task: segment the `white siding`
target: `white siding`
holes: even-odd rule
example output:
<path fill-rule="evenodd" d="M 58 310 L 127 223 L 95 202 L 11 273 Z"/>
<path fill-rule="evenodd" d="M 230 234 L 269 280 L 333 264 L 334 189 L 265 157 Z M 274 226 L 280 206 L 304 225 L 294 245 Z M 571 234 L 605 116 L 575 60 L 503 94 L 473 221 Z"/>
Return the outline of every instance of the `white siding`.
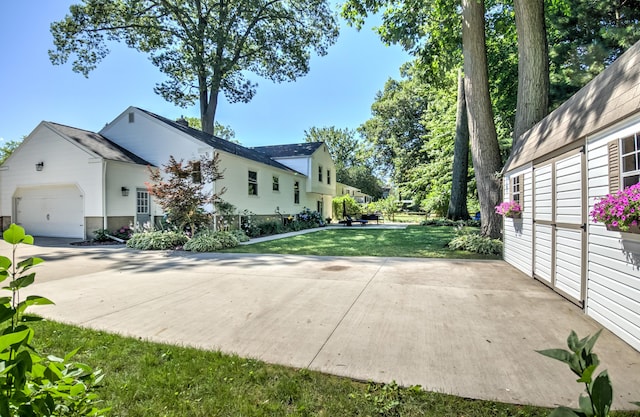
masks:
<path fill-rule="evenodd" d="M 588 248 L 586 313 L 605 326 L 636 349 L 640 350 L 640 235 L 635 235 L 606 230 L 604 224 L 590 222 L 588 228 Z M 588 187 L 589 212 L 597 200 L 609 193 L 608 180 L 608 142 L 640 129 L 640 123 L 636 118 L 636 122 L 615 126 L 607 132 L 590 139 L 587 148 L 587 162 L 589 178 Z"/>
<path fill-rule="evenodd" d="M 551 285 L 552 279 L 552 227 L 548 225 L 535 224 L 535 243 L 534 252 L 535 256 L 534 267 L 534 272 L 538 278 L 545 281 Z"/>
<path fill-rule="evenodd" d="M 106 161 L 107 166 L 106 173 L 105 187 L 106 211 L 106 216 L 133 216 L 136 212 L 136 194 L 135 190 L 138 188 L 146 188 L 145 183 L 150 182 L 150 174 L 149 169 L 145 166 L 123 162 L 111 161 Z M 152 201 L 150 215 L 162 215 L 162 209 Z M 129 188 L 129 196 L 123 196 L 122 194 L 122 187 Z"/>
<path fill-rule="evenodd" d="M 550 221 L 552 220 L 552 177 L 551 164 L 534 169 L 535 195 L 535 219 Z"/>
<path fill-rule="evenodd" d="M 282 164 L 298 172 L 307 176 L 309 175 L 309 162 L 308 164 L 309 157 L 292 157 L 288 158 L 272 158 Z"/>
<path fill-rule="evenodd" d="M 576 300 L 581 301 L 582 248 L 582 230 L 577 230 L 556 228 L 556 262 L 555 287 Z"/>
<path fill-rule="evenodd" d="M 533 205 L 532 190 L 532 171 L 530 167 L 525 168 L 507 173 L 504 179 L 504 201 L 508 201 L 511 199 L 510 188 L 511 178 L 524 174 L 524 182 L 522 186 L 521 192 L 523 192 L 523 211 L 521 219 L 504 218 L 504 228 L 503 232 L 504 240 L 504 260 L 528 275 L 531 276 L 533 271 L 532 262 L 532 209 Z"/>
<path fill-rule="evenodd" d="M 556 223 L 582 224 L 582 181 L 581 164 L 582 154 L 580 153 L 557 162 L 555 167 L 556 173 Z"/>

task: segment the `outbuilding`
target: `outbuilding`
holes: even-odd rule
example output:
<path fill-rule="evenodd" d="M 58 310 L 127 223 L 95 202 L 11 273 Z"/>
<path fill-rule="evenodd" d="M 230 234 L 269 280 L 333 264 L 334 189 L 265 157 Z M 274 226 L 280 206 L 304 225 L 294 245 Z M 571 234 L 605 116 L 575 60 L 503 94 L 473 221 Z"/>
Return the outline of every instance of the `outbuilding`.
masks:
<path fill-rule="evenodd" d="M 630 48 L 605 70 L 572 97 L 525 133 L 515 145 L 504 169 L 504 201 L 518 201 L 523 209 L 520 218 L 504 218 L 504 260 L 543 283 L 583 309 L 585 313 L 640 351 L 640 234 L 608 230 L 604 224 L 593 221 L 589 215 L 595 204 L 601 198 L 640 181 L 640 41 Z"/>

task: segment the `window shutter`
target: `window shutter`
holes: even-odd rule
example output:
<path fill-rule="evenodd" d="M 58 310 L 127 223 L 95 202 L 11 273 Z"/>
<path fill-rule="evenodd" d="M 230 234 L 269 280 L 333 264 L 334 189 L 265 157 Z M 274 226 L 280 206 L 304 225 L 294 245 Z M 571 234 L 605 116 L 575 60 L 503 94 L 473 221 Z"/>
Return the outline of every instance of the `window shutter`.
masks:
<path fill-rule="evenodd" d="M 620 165 L 619 146 L 619 142 L 617 139 L 609 142 L 608 145 L 608 158 L 609 180 L 609 192 L 612 193 L 619 191 L 620 187 Z"/>
<path fill-rule="evenodd" d="M 525 188 L 524 184 L 525 178 L 524 174 L 520 174 L 519 176 L 520 192 L 520 205 L 522 209 L 522 211 L 524 211 L 525 205 Z"/>

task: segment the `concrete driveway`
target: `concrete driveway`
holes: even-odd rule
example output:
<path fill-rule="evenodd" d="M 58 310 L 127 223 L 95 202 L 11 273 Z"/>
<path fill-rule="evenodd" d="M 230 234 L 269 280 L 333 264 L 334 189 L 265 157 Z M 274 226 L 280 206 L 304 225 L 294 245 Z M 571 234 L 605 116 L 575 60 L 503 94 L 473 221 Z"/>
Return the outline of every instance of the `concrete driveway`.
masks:
<path fill-rule="evenodd" d="M 133 251 L 120 247 L 75 247 L 37 238 L 35 246 L 21 246 L 20 256 L 39 256 L 48 261 L 39 268 L 33 292 L 50 298 L 58 304 L 32 310 L 54 320 L 170 343 L 220 350 L 284 365 L 315 370 L 359 379 L 386 382 L 394 380 L 403 385 L 420 384 L 424 389 L 474 398 L 548 406 L 575 405 L 582 388 L 565 365 L 537 354 L 535 350 L 565 346 L 565 340 L 572 328 L 582 337 L 602 327 L 572 304 L 502 261 L 433 260 L 404 258 L 364 258 L 228 254 L 201 254 Z M 640 401 L 640 354 L 605 329 L 595 349 L 613 381 L 616 408 L 634 408 L 628 401 Z M 0 253 L 9 255 L 8 245 L 0 243 Z"/>

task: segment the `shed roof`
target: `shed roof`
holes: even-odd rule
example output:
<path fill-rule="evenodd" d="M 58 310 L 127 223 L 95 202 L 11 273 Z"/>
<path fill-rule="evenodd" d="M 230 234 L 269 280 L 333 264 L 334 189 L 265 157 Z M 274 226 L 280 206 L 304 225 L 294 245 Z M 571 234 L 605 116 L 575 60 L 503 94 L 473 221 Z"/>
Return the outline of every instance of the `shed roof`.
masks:
<path fill-rule="evenodd" d="M 52 122 L 45 122 L 49 127 L 99 156 L 105 159 L 109 160 L 133 163 L 143 165 L 153 165 L 142 158 L 125 149 L 101 135 L 97 133 L 56 123 Z"/>
<path fill-rule="evenodd" d="M 319 147 L 323 145 L 323 142 L 312 142 L 308 143 L 290 144 L 255 147 L 252 149 L 266 154 L 273 158 L 297 157 L 302 156 L 311 156 Z"/>
<path fill-rule="evenodd" d="M 154 118 L 212 147 L 217 150 L 219 150 L 251 160 L 287 171 L 296 173 L 298 172 L 274 160 L 267 154 L 240 145 L 218 137 L 184 125 L 164 117 L 143 109 L 137 108 L 137 109 Z"/>
<path fill-rule="evenodd" d="M 625 118 L 640 110 L 640 41 L 630 48 L 605 70 L 554 111 L 523 134 L 513 149 L 504 170 L 511 170 L 540 158 L 558 149 L 576 142 Z"/>

